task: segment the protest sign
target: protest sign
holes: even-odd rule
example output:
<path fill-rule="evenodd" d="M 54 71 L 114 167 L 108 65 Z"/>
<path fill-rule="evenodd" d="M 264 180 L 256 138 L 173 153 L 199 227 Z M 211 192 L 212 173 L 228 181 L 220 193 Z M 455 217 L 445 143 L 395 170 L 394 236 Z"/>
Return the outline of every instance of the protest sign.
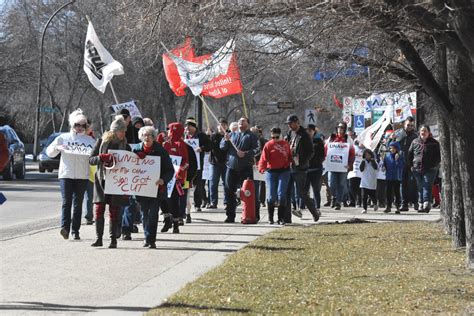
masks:
<path fill-rule="evenodd" d="M 204 157 L 204 161 L 202 175 L 202 179 L 205 180 L 211 180 L 212 178 L 211 165 L 209 161 L 210 153 L 205 153 Z"/>
<path fill-rule="evenodd" d="M 170 158 L 172 162 L 175 171 L 174 175 L 167 185 L 167 192 L 168 198 L 171 198 L 172 193 L 175 186 L 176 180 L 176 174 L 178 173 L 181 163 L 182 157 L 180 156 L 170 155 Z"/>
<path fill-rule="evenodd" d="M 360 164 L 361 163 L 363 159 L 363 155 L 364 149 L 362 149 L 358 146 L 355 146 L 355 159 L 353 165 L 353 170 L 348 173 L 348 178 L 358 177 L 360 178 L 362 177 L 362 173 L 359 168 Z"/>
<path fill-rule="evenodd" d="M 153 197 L 157 197 L 158 189 L 156 183 L 160 178 L 160 157 L 156 156 L 147 156 L 142 160 L 133 152 L 121 150 L 110 150 L 107 152 L 113 155 L 115 162 L 114 166 L 110 169 L 106 169 L 105 184 L 105 193 L 119 195 L 131 195 Z"/>
<path fill-rule="evenodd" d="M 121 110 L 123 109 L 127 109 L 130 113 L 131 118 L 136 117 L 142 117 L 142 116 L 134 100 L 130 101 L 125 103 L 116 104 L 112 105 L 112 109 L 113 109 L 115 113 L 117 113 Z"/>
<path fill-rule="evenodd" d="M 197 170 L 201 170 L 200 157 L 200 153 L 195 151 L 200 147 L 199 141 L 200 140 L 196 138 L 192 138 L 190 139 L 186 139 L 184 140 L 188 145 L 192 147 L 195 153 L 197 162 Z"/>
<path fill-rule="evenodd" d="M 80 155 L 89 156 L 92 151 L 95 144 L 95 141 L 91 138 L 86 138 L 88 139 L 83 139 L 79 141 L 77 140 L 72 141 L 64 140 L 62 145 L 64 146 L 64 150 L 63 152 L 67 154 Z"/>
<path fill-rule="evenodd" d="M 329 142 L 327 145 L 327 154 L 325 163 L 325 167 L 327 171 L 332 172 L 347 172 L 348 159 L 349 153 L 350 143 L 339 143 Z"/>
<path fill-rule="evenodd" d="M 254 181 L 261 181 L 265 182 L 265 173 L 263 174 L 261 174 L 258 170 L 256 165 L 253 165 L 253 175 Z"/>

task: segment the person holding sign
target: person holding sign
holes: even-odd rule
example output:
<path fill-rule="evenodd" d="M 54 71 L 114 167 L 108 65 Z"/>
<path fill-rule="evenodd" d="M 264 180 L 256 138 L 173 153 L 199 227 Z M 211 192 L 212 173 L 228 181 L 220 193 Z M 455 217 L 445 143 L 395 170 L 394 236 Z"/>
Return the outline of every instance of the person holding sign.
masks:
<path fill-rule="evenodd" d="M 269 224 L 274 224 L 274 211 L 276 205 L 278 208 L 278 224 L 283 224 L 284 222 L 287 199 L 286 194 L 290 177 L 290 166 L 292 162 L 292 157 L 289 144 L 286 140 L 280 139 L 281 132 L 280 128 L 275 127 L 271 129 L 271 140 L 264 145 L 258 164 L 258 172 L 266 174 L 265 182 L 268 189 L 267 192 L 267 198 L 268 218 Z"/>
<path fill-rule="evenodd" d="M 204 164 L 204 158 L 205 152 L 209 152 L 211 149 L 211 143 L 208 135 L 207 135 L 198 129 L 197 123 L 193 117 L 188 117 L 185 124 L 186 126 L 185 130 L 186 134 L 185 138 L 189 145 L 192 146 L 196 154 L 196 158 L 199 158 L 198 166 L 199 166 L 197 174 L 193 182 L 194 188 L 194 202 L 195 210 L 199 212 L 204 200 L 204 204 L 208 204 L 206 202 L 205 182 L 202 178 L 202 171 Z M 193 147 L 191 140 L 198 140 L 197 145 L 199 146 Z"/>
<path fill-rule="evenodd" d="M 184 127 L 180 122 L 169 123 L 169 139 L 162 145 L 170 155 L 182 157 L 178 171 L 175 173 L 176 181 L 175 185 L 172 189 L 171 196 L 167 203 L 166 209 L 163 209 L 164 219 L 164 225 L 161 232 L 166 232 L 173 227 L 173 233 L 179 233 L 179 222 L 180 210 L 186 207 L 186 193 L 184 189 L 188 187 L 189 183 L 187 180 L 187 175 L 189 167 L 189 155 L 193 155 L 193 152 L 188 152 L 188 145 L 183 141 Z"/>
<path fill-rule="evenodd" d="M 331 135 L 325 146 L 326 158 L 325 162 L 326 168 L 330 173 L 330 185 L 332 194 L 336 197 L 335 210 L 340 210 L 344 197 L 346 191 L 348 170 L 350 172 L 353 168 L 353 163 L 355 159 L 355 151 L 352 139 L 346 134 L 347 126 L 344 122 L 338 124 L 336 133 Z"/>
<path fill-rule="evenodd" d="M 95 143 L 94 139 L 86 134 L 87 124 L 87 119 L 80 108 L 69 115 L 70 132 L 62 134 L 51 143 L 46 150 L 47 155 L 52 158 L 61 154 L 58 176 L 61 190 L 62 202 L 61 228 L 60 233 L 64 239 L 68 239 L 71 228 L 71 207 L 73 208 L 72 221 L 72 233 L 75 240 L 80 240 L 79 231 L 81 225 L 82 207 L 85 192 L 87 188 L 89 173 L 88 157 Z"/>
<path fill-rule="evenodd" d="M 120 208 L 128 204 L 128 197 L 122 195 L 104 194 L 106 168 L 111 168 L 114 164 L 114 158 L 107 150 L 126 150 L 131 151 L 130 147 L 127 143 L 126 136 L 127 124 L 121 115 L 117 115 L 110 126 L 110 130 L 104 133 L 102 138 L 98 139 L 92 152 L 89 158 L 89 164 L 93 165 L 97 165 L 97 170 L 95 175 L 94 190 L 94 197 L 96 221 L 96 230 L 97 240 L 90 246 L 95 247 L 103 246 L 104 219 L 105 207 L 107 203 L 109 206 L 110 219 L 109 230 L 111 242 L 108 248 L 117 248 L 118 220 L 119 220 Z"/>
<path fill-rule="evenodd" d="M 369 195 L 374 205 L 374 211 L 377 211 L 378 209 L 376 194 L 377 180 L 377 172 L 378 166 L 375 160 L 374 153 L 369 149 L 365 149 L 363 153 L 363 159 L 359 165 L 359 169 L 361 173 L 361 181 L 360 185 L 362 197 L 362 201 L 363 207 L 362 214 L 367 213 L 368 201 Z"/>
<path fill-rule="evenodd" d="M 174 169 L 168 153 L 160 144 L 155 141 L 156 135 L 156 131 L 152 126 L 141 127 L 138 133 L 138 138 L 142 141 L 134 151 L 138 155 L 140 159 L 144 159 L 147 156 L 156 156 L 160 157 L 160 179 L 155 183 L 158 188 L 158 193 L 157 197 L 151 197 L 137 196 L 137 199 L 140 204 L 143 218 L 143 223 L 145 239 L 143 247 L 156 248 L 156 239 L 158 218 L 159 208 L 162 200 L 166 198 L 166 184 L 170 181 L 174 174 Z"/>

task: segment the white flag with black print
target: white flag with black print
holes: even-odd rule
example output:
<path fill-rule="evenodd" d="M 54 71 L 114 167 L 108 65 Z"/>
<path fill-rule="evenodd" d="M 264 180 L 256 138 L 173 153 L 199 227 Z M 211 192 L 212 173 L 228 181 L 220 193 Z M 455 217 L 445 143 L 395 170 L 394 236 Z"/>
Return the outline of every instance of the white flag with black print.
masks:
<path fill-rule="evenodd" d="M 98 90 L 104 93 L 108 82 L 112 79 L 114 75 L 120 75 L 124 73 L 122 65 L 114 59 L 108 51 L 104 47 L 99 40 L 91 22 L 89 22 L 86 36 L 84 58 L 84 70 L 93 86 Z"/>

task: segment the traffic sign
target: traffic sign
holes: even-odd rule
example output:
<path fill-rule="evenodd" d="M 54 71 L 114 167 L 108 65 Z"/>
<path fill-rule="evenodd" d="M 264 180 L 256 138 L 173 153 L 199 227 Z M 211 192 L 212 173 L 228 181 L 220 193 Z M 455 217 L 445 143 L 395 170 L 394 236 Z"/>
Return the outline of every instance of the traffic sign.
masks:
<path fill-rule="evenodd" d="M 309 109 L 305 110 L 305 125 L 307 126 L 310 124 L 316 125 L 317 124 L 317 120 L 316 111 L 315 109 Z"/>
<path fill-rule="evenodd" d="M 354 131 L 358 134 L 364 130 L 365 128 L 365 120 L 364 115 L 354 115 Z"/>
<path fill-rule="evenodd" d="M 56 108 L 50 107 L 41 107 L 40 110 L 40 112 L 45 113 L 56 113 L 60 111 Z"/>
<path fill-rule="evenodd" d="M 277 107 L 280 109 L 294 109 L 294 102 L 288 101 L 280 101 L 278 102 L 277 103 Z"/>

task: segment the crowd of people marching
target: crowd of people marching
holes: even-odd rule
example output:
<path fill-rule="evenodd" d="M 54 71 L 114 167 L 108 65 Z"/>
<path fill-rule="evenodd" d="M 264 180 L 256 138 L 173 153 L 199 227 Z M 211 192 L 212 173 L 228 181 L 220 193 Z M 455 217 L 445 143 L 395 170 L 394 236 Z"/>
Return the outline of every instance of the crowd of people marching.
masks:
<path fill-rule="evenodd" d="M 110 214 L 109 231 L 110 241 L 109 248 L 117 248 L 117 239 L 132 240 L 132 233 L 138 231 L 137 224 L 142 222 L 144 230 L 144 247 L 155 248 L 160 209 L 163 215 L 162 232 L 179 233 L 181 225 L 192 222 L 189 191 L 193 190 L 194 209 L 198 212 L 203 208 L 214 209 L 218 207 L 220 181 L 224 186 L 223 202 L 226 213 L 225 223 L 235 223 L 236 209 L 239 204 L 238 189 L 245 179 L 253 179 L 256 172 L 263 173 L 266 181 L 255 181 L 255 214 L 260 220 L 260 206 L 267 206 L 269 223 L 287 224 L 292 222 L 292 216 L 303 217 L 303 211 L 307 209 L 316 223 L 321 215 L 321 187 L 325 183 L 327 201 L 325 205 L 341 211 L 341 207 L 360 207 L 363 214 L 372 206 L 376 212 L 380 206 L 387 213 L 408 211 L 410 205 L 419 212 L 429 212 L 434 198 L 436 205 L 440 203 L 439 194 L 440 176 L 438 169 L 440 162 L 440 145 L 431 135 L 429 126 L 423 125 L 416 132 L 414 118 L 408 118 L 401 129 L 394 131 L 388 130 L 374 152 L 364 146 L 347 127 L 345 123 L 339 123 L 327 140 L 314 125 L 302 126 L 296 114 L 288 116 L 285 122 L 289 128 L 285 134 L 278 126 L 265 131 L 259 126 L 252 127 L 246 116 L 231 124 L 221 118 L 214 133 L 210 128 L 206 133 L 200 130 L 194 118 L 190 117 L 184 123 L 171 122 L 165 132 L 158 132 L 149 118 L 131 117 L 129 111 L 124 109 L 117 113 L 108 130 L 100 138 L 95 139 L 86 115 L 79 109 L 69 115 L 70 132 L 59 135 L 47 149 L 47 155 L 54 157 L 61 153 L 60 167 L 58 173 L 62 197 L 61 234 L 65 240 L 71 236 L 78 241 L 81 223 L 83 199 L 85 195 L 87 224 L 95 224 L 97 239 L 91 246 L 96 247 L 103 246 L 104 214 L 107 205 Z M 155 184 L 159 189 L 156 197 L 105 194 L 106 170 L 114 165 L 114 156 L 110 153 L 111 149 L 133 151 L 141 159 L 151 155 L 160 157 L 160 178 Z M 325 161 L 330 143 L 343 143 L 348 145 L 348 157 L 345 171 L 325 172 Z M 71 153 L 67 148 L 78 144 L 92 149 L 90 156 Z M 211 177 L 207 181 L 203 178 L 204 159 L 209 159 Z M 182 157 L 176 172 L 169 155 Z M 187 144 L 186 139 L 199 139 L 199 146 L 194 148 Z M 175 177 L 176 181 L 169 198 L 167 194 L 167 185 Z M 270 132 L 271 140 L 264 139 L 264 132 Z"/>

